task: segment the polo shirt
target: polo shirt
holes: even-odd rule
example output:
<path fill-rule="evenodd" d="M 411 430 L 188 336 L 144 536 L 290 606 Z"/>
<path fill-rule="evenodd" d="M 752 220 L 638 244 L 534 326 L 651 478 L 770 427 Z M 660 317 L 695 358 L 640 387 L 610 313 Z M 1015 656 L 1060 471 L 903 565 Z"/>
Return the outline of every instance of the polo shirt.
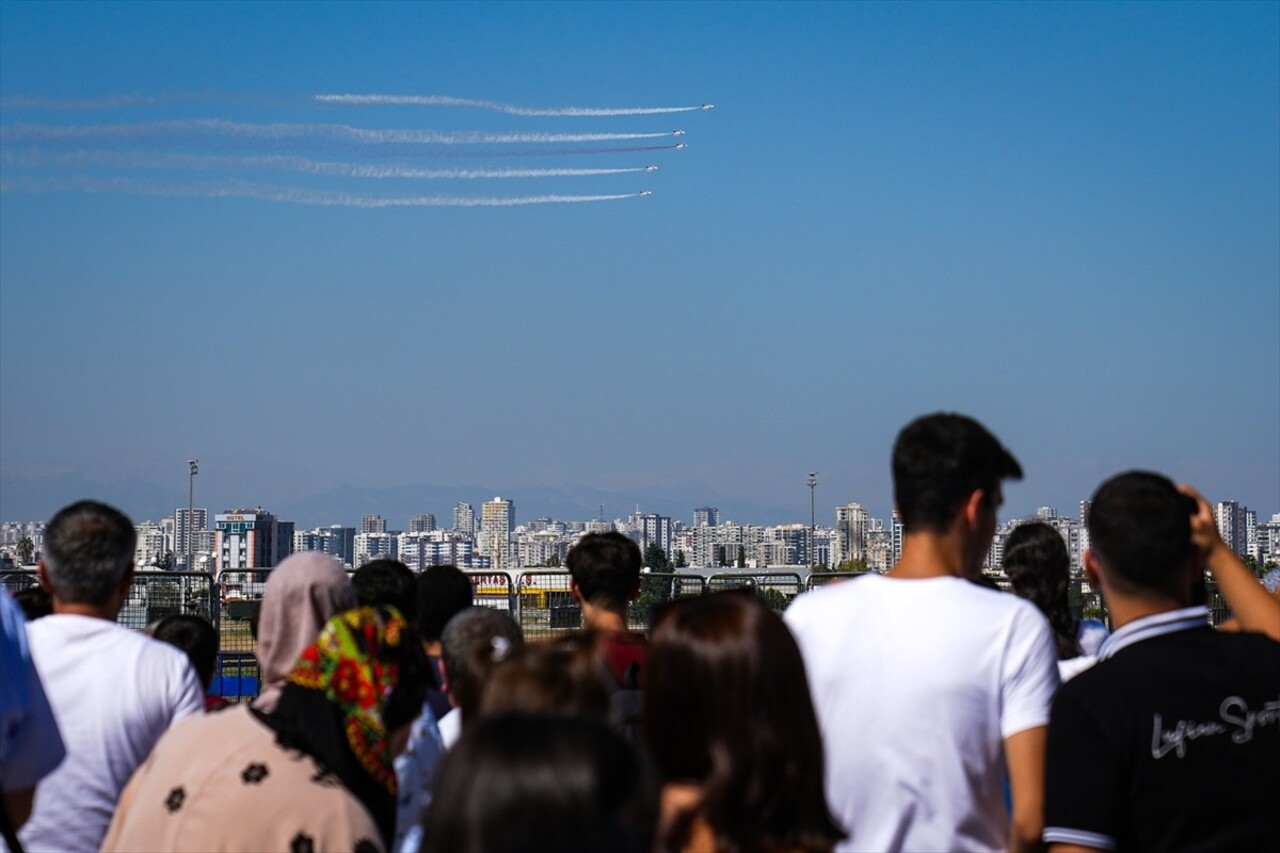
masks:
<path fill-rule="evenodd" d="M 1053 702 L 1048 739 L 1044 840 L 1108 850 L 1242 850 L 1270 848 L 1280 836 L 1280 771 L 1280 645 L 1260 634 L 1218 632 L 1209 626 L 1207 608 L 1191 607 L 1148 616 L 1125 625 L 1101 645 L 1098 664 L 1064 685 Z"/>

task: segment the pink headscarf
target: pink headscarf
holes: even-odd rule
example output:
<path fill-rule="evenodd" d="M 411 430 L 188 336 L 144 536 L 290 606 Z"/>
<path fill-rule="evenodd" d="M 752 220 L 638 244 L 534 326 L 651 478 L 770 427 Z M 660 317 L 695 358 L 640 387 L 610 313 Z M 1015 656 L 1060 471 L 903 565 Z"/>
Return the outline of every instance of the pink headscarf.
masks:
<path fill-rule="evenodd" d="M 356 607 L 357 599 L 349 578 L 335 559 L 320 552 L 302 552 L 288 557 L 270 572 L 265 587 L 259 621 L 257 655 L 261 670 L 262 691 L 252 706 L 267 713 L 274 710 L 284 684 L 302 651 L 315 642 L 321 630 L 334 615 Z"/>

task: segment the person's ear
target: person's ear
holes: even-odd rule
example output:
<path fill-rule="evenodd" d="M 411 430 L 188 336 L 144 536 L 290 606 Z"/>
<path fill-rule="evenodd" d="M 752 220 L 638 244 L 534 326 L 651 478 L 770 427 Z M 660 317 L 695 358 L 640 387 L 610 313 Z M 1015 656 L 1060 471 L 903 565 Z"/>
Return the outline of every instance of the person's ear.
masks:
<path fill-rule="evenodd" d="M 570 590 L 575 601 L 580 605 L 584 602 L 584 598 L 575 580 L 570 577 Z"/>
<path fill-rule="evenodd" d="M 971 533 L 981 528 L 983 513 L 986 507 L 986 492 L 982 489 L 975 489 L 966 500 L 963 511 L 965 523 Z"/>
<path fill-rule="evenodd" d="M 37 574 L 40 585 L 43 590 L 52 597 L 56 594 L 49 579 L 47 569 L 44 560 L 40 559 L 37 563 Z"/>
<path fill-rule="evenodd" d="M 135 575 L 135 564 L 131 561 L 127 569 L 124 573 L 120 582 L 117 588 L 117 593 L 126 597 L 134 579 Z"/>
<path fill-rule="evenodd" d="M 1083 564 L 1083 574 L 1090 585 L 1098 588 L 1101 584 L 1099 568 L 1099 562 L 1093 548 L 1085 549 L 1082 560 Z"/>

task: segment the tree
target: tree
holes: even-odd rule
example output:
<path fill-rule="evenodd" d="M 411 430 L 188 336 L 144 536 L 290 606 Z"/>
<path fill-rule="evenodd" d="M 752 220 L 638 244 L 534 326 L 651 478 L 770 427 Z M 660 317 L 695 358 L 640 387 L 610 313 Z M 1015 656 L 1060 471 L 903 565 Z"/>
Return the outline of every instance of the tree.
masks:
<path fill-rule="evenodd" d="M 725 545 L 721 545 L 716 548 L 717 554 L 717 562 L 719 567 L 727 567 L 728 563 Z"/>
<path fill-rule="evenodd" d="M 17 554 L 21 565 L 27 565 L 31 563 L 34 555 L 35 548 L 33 540 L 29 537 L 24 537 L 19 540 L 16 546 Z"/>
<path fill-rule="evenodd" d="M 155 567 L 166 570 L 173 568 L 174 556 L 172 552 L 166 550 L 155 562 Z"/>
<path fill-rule="evenodd" d="M 1261 576 L 1262 570 L 1256 558 L 1252 555 L 1246 555 L 1240 558 L 1250 572 L 1256 576 Z"/>
<path fill-rule="evenodd" d="M 746 564 L 745 547 L 740 545 L 737 552 L 736 563 L 737 568 L 746 568 Z"/>
<path fill-rule="evenodd" d="M 867 566 L 865 560 L 856 558 L 850 558 L 840 562 L 835 569 L 839 572 L 863 572 L 867 571 Z"/>
<path fill-rule="evenodd" d="M 686 558 L 685 551 L 680 549 L 677 553 L 676 560 L 674 564 L 674 569 L 679 569 L 686 568 L 688 565 Z"/>
<path fill-rule="evenodd" d="M 558 554 L 552 554 L 545 562 L 546 567 L 557 568 L 561 567 L 561 561 Z"/>
<path fill-rule="evenodd" d="M 653 573 L 673 573 L 673 567 L 663 549 L 655 543 L 650 543 L 644 550 L 642 557 L 642 565 L 647 566 Z"/>

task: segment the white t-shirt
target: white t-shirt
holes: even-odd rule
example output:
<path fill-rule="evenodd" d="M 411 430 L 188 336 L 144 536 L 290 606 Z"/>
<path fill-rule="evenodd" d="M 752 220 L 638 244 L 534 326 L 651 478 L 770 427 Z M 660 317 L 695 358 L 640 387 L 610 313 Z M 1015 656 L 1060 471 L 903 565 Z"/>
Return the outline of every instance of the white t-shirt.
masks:
<path fill-rule="evenodd" d="M 1006 775 L 1002 741 L 1020 731 L 1047 725 L 1051 700 L 1059 684 L 1056 649 L 1047 621 L 1031 603 L 957 578 L 899 579 L 871 575 L 820 589 L 796 599 L 784 616 L 800 646 L 825 746 L 827 795 L 830 807 L 849 834 L 840 850 L 995 850 L 1007 847 L 1009 826 L 1002 788 Z"/>
<path fill-rule="evenodd" d="M 164 731 L 175 721 L 203 708 L 203 691 L 189 659 L 180 650 L 103 619 L 66 614 L 43 617 L 26 626 L 31 655 L 40 675 L 66 747 L 67 759 L 38 785 L 32 816 L 18 834 L 27 851 L 97 851 L 110 822 L 119 794 Z"/>

